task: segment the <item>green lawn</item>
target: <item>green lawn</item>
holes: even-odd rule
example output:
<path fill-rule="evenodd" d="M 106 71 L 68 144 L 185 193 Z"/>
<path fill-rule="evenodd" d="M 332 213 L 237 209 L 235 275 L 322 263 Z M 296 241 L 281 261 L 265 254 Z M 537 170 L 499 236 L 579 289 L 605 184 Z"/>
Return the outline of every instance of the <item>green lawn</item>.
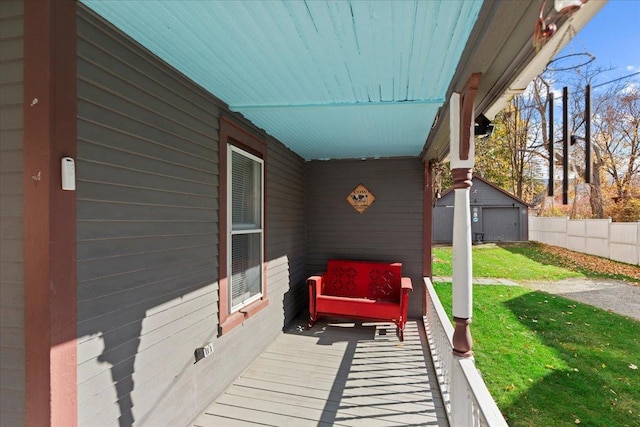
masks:
<path fill-rule="evenodd" d="M 495 244 L 472 246 L 473 271 L 474 277 L 489 277 L 509 279 L 517 281 L 524 280 L 547 280 L 554 281 L 574 277 L 592 277 L 613 278 L 632 281 L 638 281 L 638 279 L 620 274 L 614 274 L 604 271 L 598 271 L 597 267 L 587 268 L 570 263 L 566 259 L 550 253 L 546 253 L 538 244 L 530 242 L 523 243 Z M 433 252 L 433 276 L 452 276 L 452 247 L 434 247 Z"/>
<path fill-rule="evenodd" d="M 473 246 L 473 273 L 475 277 L 494 277 L 515 280 L 530 280 L 534 279 L 547 280 L 559 280 L 572 277 L 581 277 L 583 274 L 548 263 L 542 263 L 527 255 L 528 248 L 523 247 L 520 253 L 507 250 L 503 247 L 492 245 L 484 245 L 480 246 Z M 433 276 L 451 276 L 452 262 L 452 251 L 451 247 L 434 248 Z"/>
<path fill-rule="evenodd" d="M 496 402 L 511 426 L 640 426 L 640 337 L 640 322 L 560 297 L 516 286 L 474 286 L 473 319 L 471 326 L 476 364 Z M 557 256 L 542 251 L 534 244 L 473 246 L 474 277 L 490 277 L 517 280 L 559 280 L 571 277 L 613 277 L 600 271 L 569 264 Z M 451 276 L 451 248 L 434 248 L 433 275 Z M 451 317 L 451 284 L 436 284 L 435 288 L 445 308 Z"/>
<path fill-rule="evenodd" d="M 474 293 L 472 333 L 476 363 L 492 395 L 511 426 L 640 426 L 640 345 L 640 322 L 560 297 L 519 287 L 474 285 Z M 451 305 L 451 284 L 436 284 L 436 291 L 449 314 Z"/>

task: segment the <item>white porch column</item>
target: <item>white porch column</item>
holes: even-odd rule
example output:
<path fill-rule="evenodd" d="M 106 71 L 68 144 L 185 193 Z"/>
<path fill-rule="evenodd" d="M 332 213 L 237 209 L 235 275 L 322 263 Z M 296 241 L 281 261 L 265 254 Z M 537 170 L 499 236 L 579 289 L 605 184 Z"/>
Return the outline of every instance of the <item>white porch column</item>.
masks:
<path fill-rule="evenodd" d="M 479 74 L 473 74 L 463 94 L 454 93 L 451 98 L 450 105 L 450 154 L 455 196 L 453 228 L 453 314 L 455 325 L 453 339 L 454 355 L 462 357 L 472 357 L 472 341 L 469 326 L 472 316 L 472 267 L 470 201 L 469 193 L 472 182 L 472 169 L 474 165 L 473 100 L 479 79 Z"/>
<path fill-rule="evenodd" d="M 481 74 L 472 74 L 461 93 L 453 93 L 450 102 L 450 154 L 454 193 L 453 248 L 453 305 L 452 309 L 455 326 L 453 337 L 453 360 L 451 390 L 451 426 L 456 427 L 466 427 L 473 424 L 473 406 L 467 388 L 466 380 L 460 362 L 461 358 L 473 358 L 472 347 L 472 340 L 469 326 L 472 316 L 472 262 L 471 241 L 470 188 L 472 184 L 472 169 L 474 165 L 474 136 L 473 127 L 474 123 L 473 102 Z"/>
<path fill-rule="evenodd" d="M 469 326 L 472 316 L 472 263 L 471 240 L 470 205 L 469 191 L 472 184 L 471 177 L 472 173 L 471 169 L 465 168 L 453 168 L 455 198 L 454 211 L 453 234 L 453 314 L 455 325 L 453 340 L 454 354 L 466 357 L 471 356 L 472 341 Z"/>

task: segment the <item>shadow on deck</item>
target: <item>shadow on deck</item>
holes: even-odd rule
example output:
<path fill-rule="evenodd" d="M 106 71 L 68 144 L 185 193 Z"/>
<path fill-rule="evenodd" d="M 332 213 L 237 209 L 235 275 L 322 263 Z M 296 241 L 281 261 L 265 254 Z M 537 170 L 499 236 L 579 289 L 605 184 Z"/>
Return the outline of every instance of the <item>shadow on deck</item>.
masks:
<path fill-rule="evenodd" d="M 305 322 L 300 320 L 279 337 L 193 422 L 191 426 L 296 426 L 449 426 L 435 375 L 422 320 L 412 320 L 407 323 L 404 342 L 398 341 L 393 324 L 357 322 L 334 319 L 323 319 L 310 330 L 304 328 Z"/>

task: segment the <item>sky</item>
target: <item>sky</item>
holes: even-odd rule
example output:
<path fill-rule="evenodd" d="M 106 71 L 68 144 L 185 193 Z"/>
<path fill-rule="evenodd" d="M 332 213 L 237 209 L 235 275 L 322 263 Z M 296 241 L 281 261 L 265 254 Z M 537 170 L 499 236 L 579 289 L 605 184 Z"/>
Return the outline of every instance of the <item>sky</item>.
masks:
<path fill-rule="evenodd" d="M 557 56 L 586 52 L 590 53 L 595 56 L 594 65 L 614 68 L 605 74 L 596 78 L 595 84 L 604 83 L 610 80 L 640 71 L 640 0 L 610 0 Z M 640 74 L 632 77 L 633 82 L 640 82 Z"/>

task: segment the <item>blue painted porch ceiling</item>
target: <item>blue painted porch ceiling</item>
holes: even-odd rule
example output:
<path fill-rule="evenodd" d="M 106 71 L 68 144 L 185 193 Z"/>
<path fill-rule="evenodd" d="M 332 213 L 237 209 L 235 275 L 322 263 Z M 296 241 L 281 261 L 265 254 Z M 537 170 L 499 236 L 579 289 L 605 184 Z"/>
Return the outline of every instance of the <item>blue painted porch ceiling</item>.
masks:
<path fill-rule="evenodd" d="M 82 0 L 87 5 L 148 49 L 212 93 L 306 159 L 414 156 L 420 153 L 439 107 L 443 104 L 445 94 L 482 3 L 470 0 L 386 1 L 118 1 Z"/>

